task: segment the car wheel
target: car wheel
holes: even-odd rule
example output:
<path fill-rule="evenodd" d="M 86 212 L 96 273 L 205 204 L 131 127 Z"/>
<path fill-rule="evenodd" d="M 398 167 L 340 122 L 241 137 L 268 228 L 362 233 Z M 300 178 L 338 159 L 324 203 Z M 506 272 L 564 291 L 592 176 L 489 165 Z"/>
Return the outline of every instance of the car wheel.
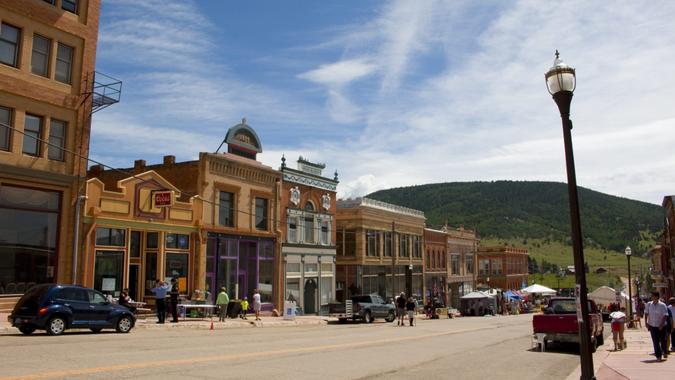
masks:
<path fill-rule="evenodd" d="M 131 330 L 133 326 L 133 322 L 130 316 L 122 316 L 118 321 L 116 329 L 118 333 L 127 333 Z"/>
<path fill-rule="evenodd" d="M 21 326 L 20 328 L 19 326 L 19 331 L 25 335 L 29 335 L 33 333 L 36 329 L 35 327 L 31 326 Z"/>
<path fill-rule="evenodd" d="M 340 324 L 343 324 L 347 322 L 347 319 L 345 318 L 339 318 L 338 321 Z"/>
<path fill-rule="evenodd" d="M 100 333 L 102 330 L 102 328 L 90 328 L 90 330 L 94 333 Z"/>
<path fill-rule="evenodd" d="M 395 319 L 395 315 L 393 311 L 390 311 L 385 319 L 385 321 L 390 323 L 394 321 Z"/>
<path fill-rule="evenodd" d="M 52 318 L 47 322 L 46 330 L 49 335 L 62 335 L 66 328 L 66 323 L 65 318 L 58 316 Z"/>
<path fill-rule="evenodd" d="M 371 323 L 373 322 L 373 318 L 371 313 L 370 311 L 366 311 L 364 315 L 364 321 L 367 323 Z"/>

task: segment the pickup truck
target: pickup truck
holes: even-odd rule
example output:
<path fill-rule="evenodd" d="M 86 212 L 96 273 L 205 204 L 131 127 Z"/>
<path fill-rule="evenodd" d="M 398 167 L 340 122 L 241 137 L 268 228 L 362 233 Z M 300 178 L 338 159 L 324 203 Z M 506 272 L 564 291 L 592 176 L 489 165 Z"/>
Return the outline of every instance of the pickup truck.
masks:
<path fill-rule="evenodd" d="M 534 334 L 545 333 L 544 346 L 548 341 L 559 342 L 566 342 L 579 343 L 579 325 L 577 321 L 576 310 L 576 299 L 573 297 L 557 297 L 551 299 L 544 311 L 544 314 L 538 314 L 533 316 L 533 326 Z M 589 300 L 589 317 L 591 336 L 591 349 L 594 353 L 596 346 L 604 344 L 604 329 L 602 316 L 594 301 Z"/>
<path fill-rule="evenodd" d="M 344 303 L 337 303 L 329 305 L 329 316 L 333 317 L 338 319 L 341 324 L 349 320 L 362 320 L 368 323 L 372 323 L 375 318 L 383 318 L 388 322 L 393 322 L 395 319 L 395 309 L 393 304 L 386 303 L 379 295 L 358 295 L 353 296 Z"/>

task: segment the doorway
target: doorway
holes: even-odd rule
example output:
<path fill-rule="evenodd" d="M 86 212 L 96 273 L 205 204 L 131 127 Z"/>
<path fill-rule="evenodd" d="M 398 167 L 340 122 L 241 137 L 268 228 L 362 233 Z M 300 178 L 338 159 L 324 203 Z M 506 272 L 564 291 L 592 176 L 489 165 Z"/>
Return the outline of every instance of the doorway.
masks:
<path fill-rule="evenodd" d="M 316 279 L 310 278 L 305 281 L 304 288 L 304 314 L 316 314 L 317 310 L 316 311 L 317 284 Z"/>
<path fill-rule="evenodd" d="M 138 293 L 139 285 L 139 265 L 130 265 L 129 268 L 129 282 L 128 280 L 129 296 L 134 300 L 139 300 L 140 298 Z"/>

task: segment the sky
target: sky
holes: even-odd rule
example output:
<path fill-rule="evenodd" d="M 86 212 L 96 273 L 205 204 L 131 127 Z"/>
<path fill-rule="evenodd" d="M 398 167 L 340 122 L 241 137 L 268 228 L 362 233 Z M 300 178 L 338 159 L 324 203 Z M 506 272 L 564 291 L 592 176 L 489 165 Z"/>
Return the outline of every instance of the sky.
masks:
<path fill-rule="evenodd" d="M 578 186 L 659 205 L 665 195 L 675 194 L 675 23 L 675 1 L 619 1 L 608 7 L 604 1 L 373 1 L 228 1 L 102 0 L 96 70 L 123 81 L 121 102 L 94 114 L 90 157 L 116 167 L 130 167 L 137 158 L 160 164 L 164 155 L 175 155 L 178 161 L 198 159 L 199 152 L 215 152 L 228 130 L 244 118 L 260 137 L 264 151 L 257 159 L 277 169 L 284 154 L 291 167 L 298 156 L 326 164 L 324 175 L 332 178 L 334 170 L 339 173 L 338 197 L 353 197 L 388 188 L 442 182 L 512 180 L 567 182 L 560 115 L 545 85 L 544 74 L 552 65 L 556 48 L 564 61 L 577 69 L 577 85 L 571 107 L 572 133 Z"/>

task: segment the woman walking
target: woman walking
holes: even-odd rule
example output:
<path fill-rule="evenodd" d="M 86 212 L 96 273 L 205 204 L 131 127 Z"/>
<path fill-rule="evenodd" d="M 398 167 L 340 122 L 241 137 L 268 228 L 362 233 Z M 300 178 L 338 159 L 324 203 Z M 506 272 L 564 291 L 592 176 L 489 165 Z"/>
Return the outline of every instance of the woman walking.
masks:
<path fill-rule="evenodd" d="M 256 321 L 261 320 L 260 318 L 261 304 L 261 297 L 259 293 L 258 289 L 254 289 L 253 300 L 253 308 L 255 315 L 255 319 Z"/>

